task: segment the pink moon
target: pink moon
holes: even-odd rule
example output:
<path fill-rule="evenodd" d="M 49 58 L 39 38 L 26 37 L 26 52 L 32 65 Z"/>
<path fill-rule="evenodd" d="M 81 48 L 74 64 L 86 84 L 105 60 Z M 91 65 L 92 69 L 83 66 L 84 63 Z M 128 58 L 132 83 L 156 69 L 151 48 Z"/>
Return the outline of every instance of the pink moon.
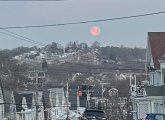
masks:
<path fill-rule="evenodd" d="M 101 32 L 100 28 L 97 26 L 95 26 L 90 29 L 90 34 L 93 36 L 98 36 Z"/>

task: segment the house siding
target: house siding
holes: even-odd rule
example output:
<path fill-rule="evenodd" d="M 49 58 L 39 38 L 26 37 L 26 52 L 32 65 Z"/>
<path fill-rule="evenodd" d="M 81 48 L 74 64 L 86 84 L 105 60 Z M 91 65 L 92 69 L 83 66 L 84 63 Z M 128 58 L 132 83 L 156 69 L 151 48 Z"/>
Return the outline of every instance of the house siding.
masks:
<path fill-rule="evenodd" d="M 35 120 L 36 118 L 36 113 L 35 115 L 36 111 L 35 109 L 31 109 L 33 110 L 29 110 L 21 112 L 17 112 L 16 118 L 18 119 L 16 120 Z"/>

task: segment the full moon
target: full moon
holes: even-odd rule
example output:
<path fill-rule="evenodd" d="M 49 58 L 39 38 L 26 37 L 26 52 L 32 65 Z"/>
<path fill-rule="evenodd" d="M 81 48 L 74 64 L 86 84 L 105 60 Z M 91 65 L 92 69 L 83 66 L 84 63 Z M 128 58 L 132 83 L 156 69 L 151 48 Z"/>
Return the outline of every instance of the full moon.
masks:
<path fill-rule="evenodd" d="M 100 28 L 97 26 L 95 26 L 90 29 L 90 34 L 93 36 L 98 36 L 101 32 Z"/>

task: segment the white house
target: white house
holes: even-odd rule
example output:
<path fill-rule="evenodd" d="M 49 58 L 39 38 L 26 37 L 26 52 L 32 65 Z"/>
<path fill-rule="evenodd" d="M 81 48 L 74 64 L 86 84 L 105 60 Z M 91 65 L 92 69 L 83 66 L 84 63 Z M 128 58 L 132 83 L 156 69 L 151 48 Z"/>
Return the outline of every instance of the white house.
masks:
<path fill-rule="evenodd" d="M 35 120 L 36 114 L 35 115 L 36 111 L 34 100 L 34 93 L 32 92 L 25 91 L 22 91 L 14 93 L 14 95 L 16 106 L 16 119 L 19 120 Z"/>
<path fill-rule="evenodd" d="M 38 116 L 38 120 L 44 120 L 44 109 L 42 99 L 42 92 L 39 91 L 37 94 L 37 99 L 36 96 L 36 92 L 30 91 L 21 91 L 14 93 L 14 95 L 16 106 L 16 119 L 19 120 L 36 120 L 36 115 Z M 38 107 L 38 112 L 36 112 L 36 107 Z"/>
<path fill-rule="evenodd" d="M 136 111 L 137 113 L 138 119 L 142 119 L 145 115 L 147 113 L 165 113 L 165 54 L 165 32 L 149 32 L 148 35 L 147 51 L 146 56 L 146 67 L 147 79 L 149 84 L 147 85 L 141 85 L 137 86 L 136 84 L 132 85 L 131 90 L 131 98 L 133 107 L 133 111 Z"/>
<path fill-rule="evenodd" d="M 50 109 L 50 116 L 51 120 L 55 120 L 61 115 L 65 114 L 66 110 L 65 105 L 65 98 L 64 89 L 62 85 L 61 87 L 51 88 L 47 91 L 49 91 L 49 95 L 50 105 L 51 106 Z"/>

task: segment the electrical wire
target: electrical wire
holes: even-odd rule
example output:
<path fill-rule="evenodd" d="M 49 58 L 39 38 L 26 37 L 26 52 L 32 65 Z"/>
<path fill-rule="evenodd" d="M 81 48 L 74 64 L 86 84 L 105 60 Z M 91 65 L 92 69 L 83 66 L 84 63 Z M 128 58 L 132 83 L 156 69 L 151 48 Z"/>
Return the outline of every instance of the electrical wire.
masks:
<path fill-rule="evenodd" d="M 38 45 L 42 45 L 43 47 L 43 44 L 33 41 L 27 40 L 29 39 L 25 39 L 22 37 L 18 37 L 11 34 L 6 33 L 4 32 L 0 32 L 0 33 L 14 38 L 25 41 L 26 42 L 28 42 L 32 44 Z"/>
<path fill-rule="evenodd" d="M 45 0 L 0 0 L 3 1 L 47 1 Z M 66 1 L 68 0 L 46 0 L 49 1 L 56 1 L 57 2 Z"/>
<path fill-rule="evenodd" d="M 10 31 L 6 29 L 1 29 L 3 30 L 10 33 L 14 35 L 16 35 L 24 39 L 27 39 L 29 41 L 42 46 L 46 46 L 47 45 L 41 42 L 39 42 L 35 40 L 33 40 L 24 36 Z"/>
<path fill-rule="evenodd" d="M 157 12 L 142 14 L 129 16 L 121 17 L 112 18 L 104 19 L 92 20 L 86 21 L 72 22 L 68 23 L 54 24 L 37 25 L 23 26 L 14 26 L 4 27 L 0 27 L 0 29 L 19 29 L 24 28 L 22 29 L 30 28 L 34 28 L 49 27 L 61 26 L 72 25 L 81 24 L 92 23 L 101 22 L 112 21 L 126 19 L 141 17 L 150 16 L 154 15 L 165 14 L 165 11 L 159 11 L 161 12 Z"/>

